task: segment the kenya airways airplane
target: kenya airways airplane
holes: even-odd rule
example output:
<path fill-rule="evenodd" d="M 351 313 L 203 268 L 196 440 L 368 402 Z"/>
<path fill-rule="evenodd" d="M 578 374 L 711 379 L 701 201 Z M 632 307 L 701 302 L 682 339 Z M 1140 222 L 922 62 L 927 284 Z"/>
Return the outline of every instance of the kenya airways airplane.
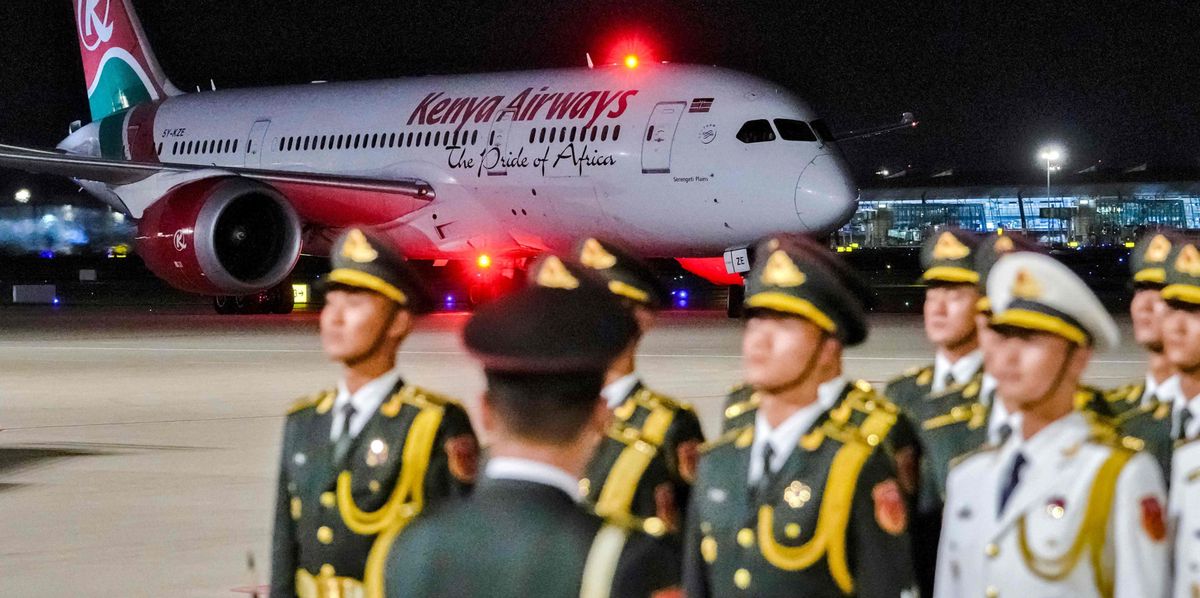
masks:
<path fill-rule="evenodd" d="M 324 254 L 339 230 L 350 225 L 369 225 L 387 236 L 404 255 L 416 260 L 465 260 L 507 269 L 540 252 L 564 249 L 583 235 L 599 235 L 620 241 L 647 257 L 674 258 L 708 279 L 727 282 L 749 266 L 744 248 L 758 237 L 781 230 L 829 232 L 844 224 L 856 209 L 857 191 L 826 127 L 800 99 L 768 81 L 718 67 L 639 63 L 634 55 L 612 66 L 183 93 L 168 81 L 151 50 L 130 0 L 73 0 L 92 122 L 75 130 L 52 152 L 0 145 L 0 166 L 68 176 L 104 201 L 138 220 L 137 251 L 154 273 L 179 289 L 218 297 L 218 308 L 230 309 L 229 297 L 257 295 L 286 283 L 300 253 Z"/>

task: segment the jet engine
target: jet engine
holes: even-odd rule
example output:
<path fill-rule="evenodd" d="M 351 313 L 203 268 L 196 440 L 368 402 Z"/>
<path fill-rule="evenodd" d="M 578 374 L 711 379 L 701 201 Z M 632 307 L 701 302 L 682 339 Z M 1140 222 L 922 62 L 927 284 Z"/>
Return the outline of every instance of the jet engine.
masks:
<path fill-rule="evenodd" d="M 267 184 L 233 176 L 199 180 L 177 187 L 147 209 L 138 226 L 137 251 L 152 272 L 176 288 L 197 294 L 235 296 L 250 295 L 278 285 L 289 276 L 298 259 L 301 248 L 301 225 L 299 217 L 284 196 Z"/>

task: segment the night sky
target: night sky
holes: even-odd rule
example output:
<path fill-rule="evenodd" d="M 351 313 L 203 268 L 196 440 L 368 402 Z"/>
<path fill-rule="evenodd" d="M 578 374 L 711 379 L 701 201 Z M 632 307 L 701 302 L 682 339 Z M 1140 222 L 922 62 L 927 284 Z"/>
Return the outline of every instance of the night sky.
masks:
<path fill-rule="evenodd" d="M 1068 169 L 1079 170 L 1098 161 L 1118 168 L 1146 162 L 1160 166 L 1200 166 L 1200 45 L 1200 3 L 1110 2 L 1073 5 L 1059 2 L 952 2 L 933 4 L 838 0 L 787 2 L 637 2 L 471 3 L 447 1 L 135 1 L 149 37 L 169 77 L 181 88 L 207 87 L 210 77 L 222 88 L 332 80 L 368 79 L 428 74 L 582 66 L 586 52 L 603 59 L 618 40 L 635 35 L 647 41 L 660 59 L 720 65 L 753 73 L 781 83 L 804 97 L 837 131 L 897 121 L 902 110 L 914 111 L 923 124 L 915 131 L 846 144 L 845 150 L 862 184 L 879 168 L 1033 171 L 1037 146 L 1048 140 L 1060 141 L 1069 151 Z M 6 0 L 0 3 L 0 142 L 50 147 L 65 135 L 68 122 L 88 115 L 71 7 L 69 0 Z"/>

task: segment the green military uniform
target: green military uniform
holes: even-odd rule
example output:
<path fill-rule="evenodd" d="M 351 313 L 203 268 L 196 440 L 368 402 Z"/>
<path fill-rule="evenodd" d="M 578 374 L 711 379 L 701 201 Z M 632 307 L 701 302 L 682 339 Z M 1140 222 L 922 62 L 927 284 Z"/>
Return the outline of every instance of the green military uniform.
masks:
<path fill-rule="evenodd" d="M 672 545 L 641 531 L 664 532 L 650 523 L 640 526 L 631 518 L 602 518 L 577 501 L 577 480 L 567 475 L 567 489 L 549 480 L 547 470 L 565 473 L 546 463 L 535 463 L 541 475 L 521 477 L 499 472 L 499 461 L 530 463 L 494 454 L 476 491 L 468 498 L 430 511 L 401 535 L 391 549 L 387 569 L 386 596 L 412 598 L 456 596 L 484 596 L 495 598 L 602 596 L 641 598 L 678 589 L 680 555 Z M 600 287 L 576 276 L 552 255 L 539 268 L 537 283 L 478 309 L 464 330 L 464 344 L 483 364 L 491 392 L 494 376 L 529 388 L 530 403 L 493 403 L 494 414 L 507 430 L 509 418 L 521 418 L 524 409 L 539 410 L 544 418 L 550 402 L 583 401 L 582 392 L 549 392 L 590 378 L 598 389 L 605 369 L 634 336 L 634 319 Z"/>
<path fill-rule="evenodd" d="M 630 515 L 638 519 L 658 518 L 675 532 L 686 512 L 691 486 L 695 478 L 698 449 L 704 438 L 699 419 L 690 405 L 654 391 L 638 380 L 615 409 L 612 426 L 599 446 L 580 483 L 585 498 L 601 515 L 612 516 Z M 613 296 L 631 310 L 657 311 L 665 307 L 668 297 L 666 290 L 646 263 L 624 248 L 607 240 L 589 237 L 578 244 L 572 255 L 579 261 L 564 263 L 568 270 L 578 267 L 597 277 Z"/>
<path fill-rule="evenodd" d="M 586 500 L 595 506 L 598 513 L 608 515 L 629 514 L 641 519 L 655 517 L 663 519 L 662 502 L 670 503 L 673 515 L 685 515 L 703 435 L 698 418 L 691 406 L 657 394 L 639 383 L 615 411 L 613 424 L 589 464 L 580 486 Z"/>
<path fill-rule="evenodd" d="M 759 397 L 755 396 L 755 391 L 752 386 L 743 383 L 733 386 L 725 397 L 722 421 L 722 434 L 738 429 L 754 422 L 754 414 L 759 404 Z"/>
<path fill-rule="evenodd" d="M 1160 292 L 1166 284 L 1168 259 L 1171 255 L 1176 242 L 1181 241 L 1175 233 L 1166 231 L 1157 231 L 1145 235 L 1138 240 L 1130 254 L 1130 261 L 1132 284 L 1135 293 L 1146 291 Z M 1111 412 L 1116 416 L 1123 416 L 1128 412 L 1137 411 L 1142 407 L 1159 400 L 1157 396 L 1146 396 L 1146 378 L 1114 389 L 1104 394 Z"/>
<path fill-rule="evenodd" d="M 1168 481 L 1172 480 L 1172 453 L 1177 442 L 1181 440 L 1179 422 L 1175 421 L 1173 402 L 1162 401 L 1142 404 L 1121 414 L 1117 421 L 1118 428 L 1123 433 L 1144 443 L 1144 450 L 1152 454 L 1162 467 Z M 1165 276 L 1161 297 L 1169 303 L 1184 309 L 1195 309 L 1200 303 L 1200 250 L 1196 241 L 1186 240 L 1175 244 L 1163 267 Z"/>
<path fill-rule="evenodd" d="M 978 285 L 981 277 L 974 266 L 975 249 L 979 242 L 977 235 L 967 231 L 951 229 L 930 237 L 923 245 L 921 259 L 923 269 L 922 282 L 929 285 Z M 912 368 L 888 383 L 883 394 L 899 407 L 913 421 L 921 420 L 925 414 L 922 405 L 933 387 L 934 365 Z"/>
<path fill-rule="evenodd" d="M 864 382 L 849 384 L 833 406 L 821 412 L 777 470 L 761 469 L 763 476 L 748 488 L 755 443 L 755 416 L 704 448 L 692 501 L 685 541 L 684 577 L 688 596 L 695 598 L 735 596 L 897 596 L 911 585 L 907 511 L 890 454 L 880 448 L 897 420 L 897 409 Z M 747 280 L 746 309 L 750 316 L 763 312 L 808 319 L 844 345 L 858 344 L 867 335 L 860 304 L 814 252 L 826 251 L 812 243 L 788 238 L 773 238 L 759 245 L 756 255 L 761 258 Z M 744 418 L 750 409 L 732 415 Z"/>
<path fill-rule="evenodd" d="M 337 391 L 325 391 L 301 401 L 290 410 L 284 427 L 274 524 L 271 597 L 334 598 L 342 596 L 378 595 L 386 546 L 423 506 L 466 493 L 473 483 L 478 447 L 466 411 L 453 401 L 399 380 L 357 433 L 331 441 Z M 419 284 L 384 241 L 354 228 L 339 239 L 334 248 L 331 284 L 372 290 L 390 298 L 404 309 L 420 311 L 426 304 Z"/>

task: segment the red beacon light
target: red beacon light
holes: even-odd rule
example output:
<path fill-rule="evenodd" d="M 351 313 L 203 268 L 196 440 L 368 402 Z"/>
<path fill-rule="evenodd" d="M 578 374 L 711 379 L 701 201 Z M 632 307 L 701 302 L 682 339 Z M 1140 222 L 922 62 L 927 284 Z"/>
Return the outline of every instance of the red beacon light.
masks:
<path fill-rule="evenodd" d="M 630 69 L 634 69 L 638 67 L 639 63 L 639 59 L 637 55 L 633 54 L 627 54 L 624 59 L 624 65 Z"/>
<path fill-rule="evenodd" d="M 492 261 L 490 257 L 486 254 L 482 254 L 477 257 L 476 264 L 480 269 L 488 269 L 492 265 Z"/>

